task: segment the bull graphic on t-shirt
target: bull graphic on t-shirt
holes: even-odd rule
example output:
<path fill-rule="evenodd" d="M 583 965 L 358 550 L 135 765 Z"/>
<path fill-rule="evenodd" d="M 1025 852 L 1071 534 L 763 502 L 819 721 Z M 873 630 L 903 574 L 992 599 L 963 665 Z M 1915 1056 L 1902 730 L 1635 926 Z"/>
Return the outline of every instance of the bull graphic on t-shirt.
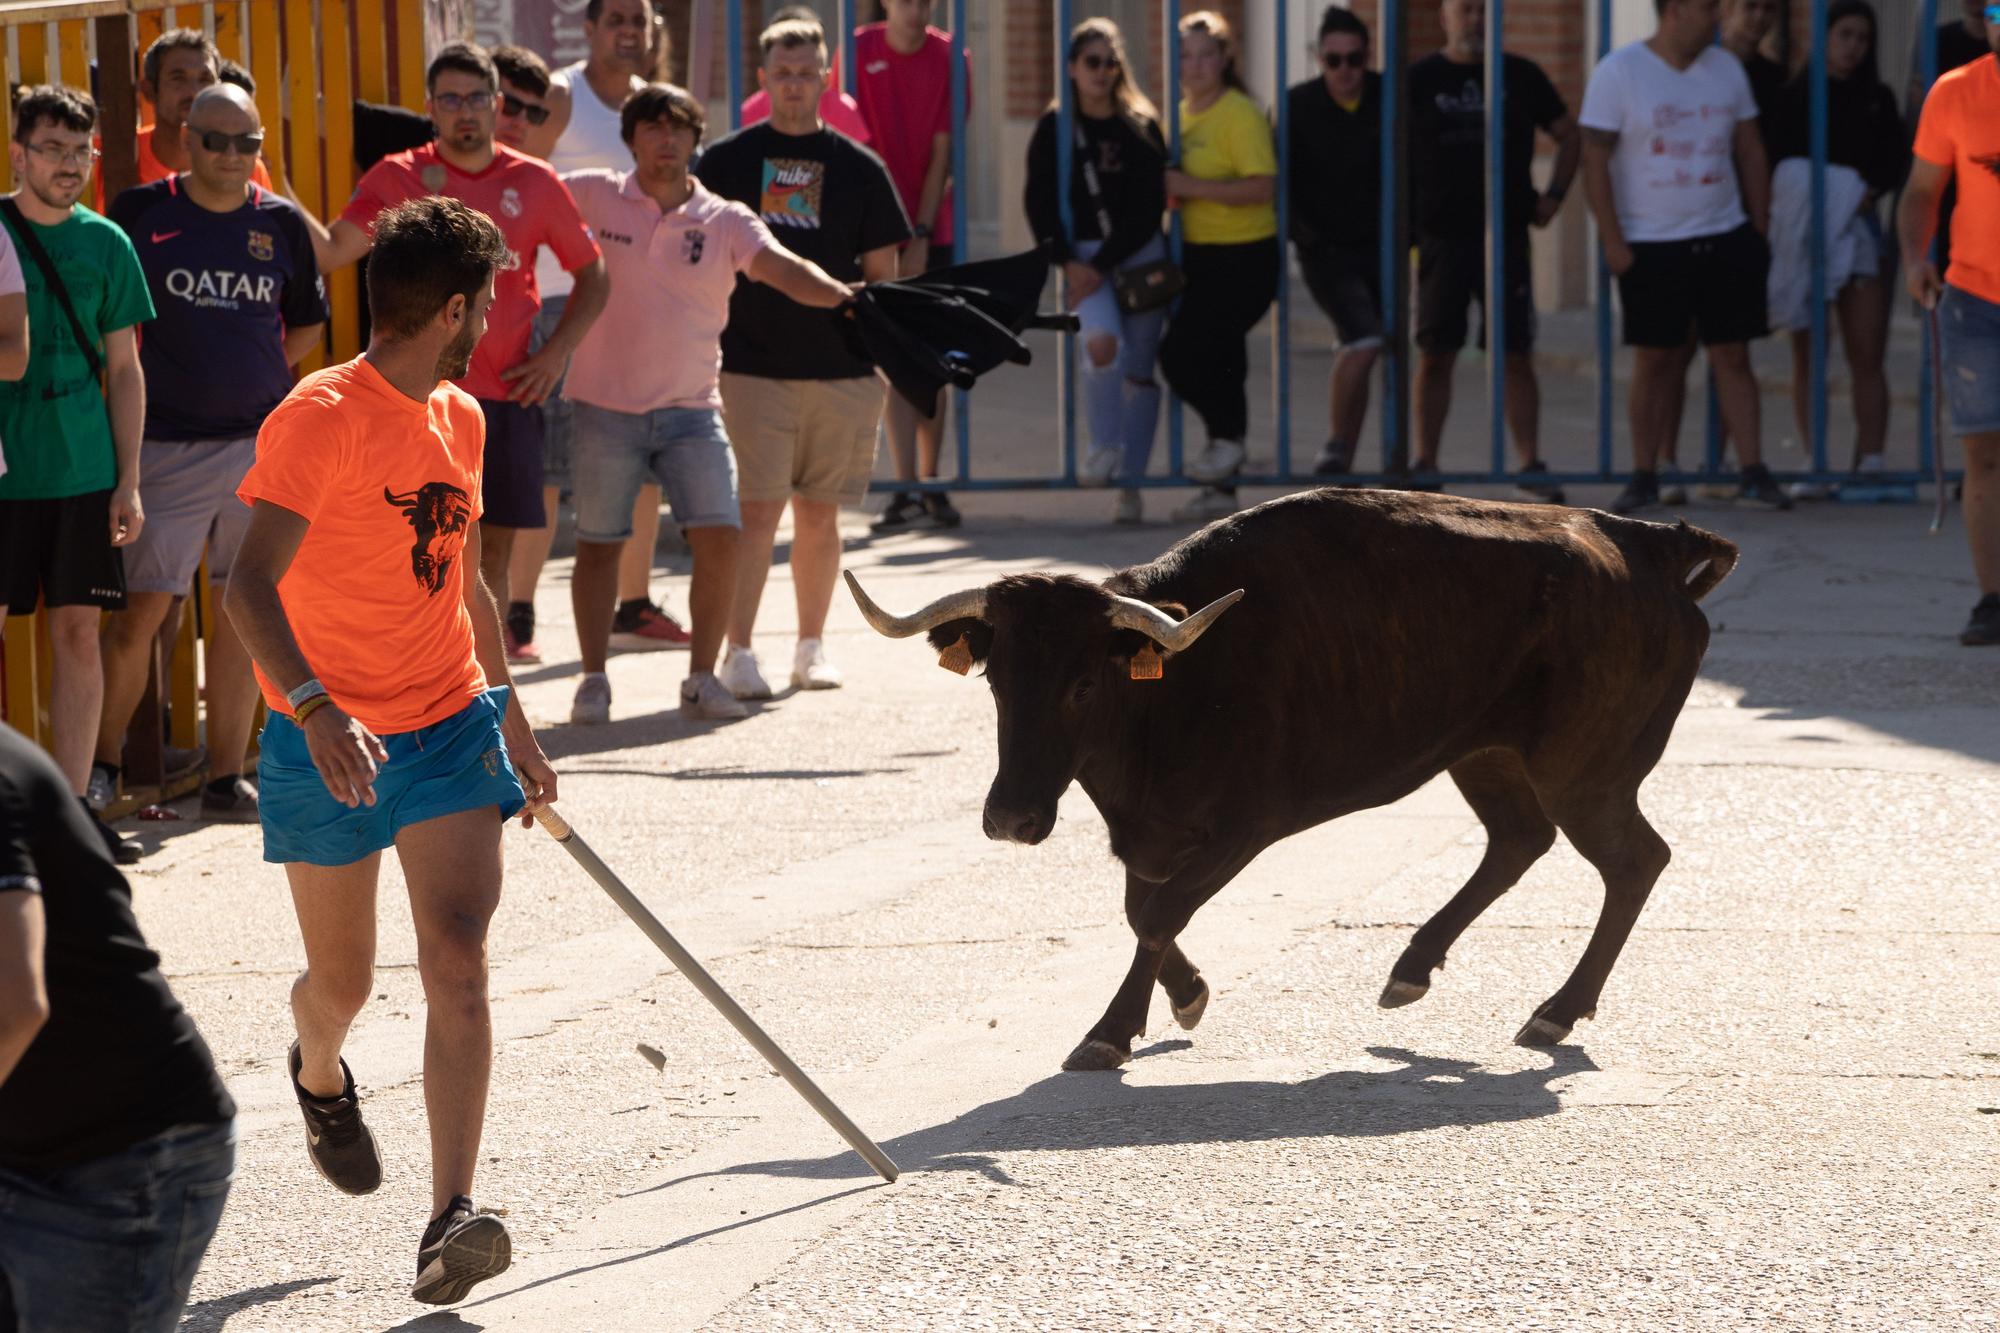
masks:
<path fill-rule="evenodd" d="M 416 538 L 411 549 L 412 571 L 419 585 L 434 597 L 443 587 L 454 562 L 462 551 L 472 509 L 468 494 L 462 490 L 445 482 L 431 482 L 401 496 L 384 487 L 384 500 L 404 511 L 405 517 L 414 530 Z"/>

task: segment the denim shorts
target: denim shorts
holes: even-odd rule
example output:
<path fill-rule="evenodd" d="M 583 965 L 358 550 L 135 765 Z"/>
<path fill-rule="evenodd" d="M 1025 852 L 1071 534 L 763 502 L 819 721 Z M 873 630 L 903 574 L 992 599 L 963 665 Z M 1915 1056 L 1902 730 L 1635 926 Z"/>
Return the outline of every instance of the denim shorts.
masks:
<path fill-rule="evenodd" d="M 526 795 L 513 769 L 501 731 L 510 691 L 500 686 L 471 699 L 461 711 L 426 728 L 378 737 L 389 754 L 374 778 L 375 804 L 349 808 L 332 797 L 311 757 L 303 732 L 288 716 L 272 714 L 261 735 L 257 783 L 266 862 L 345 866 L 393 846 L 400 829 L 436 818 L 484 807 L 496 807 L 502 821 L 521 811 Z"/>
<path fill-rule="evenodd" d="M 236 1139 L 233 1123 L 178 1126 L 125 1149 L 47 1173 L 0 1169 L 0 1330 L 61 1330 L 65 1333 L 169 1333 L 177 1327 L 195 1275 L 220 1220 L 234 1174 Z"/>
<path fill-rule="evenodd" d="M 2000 307 L 1955 286 L 1947 286 L 1940 307 L 1943 348 L 1943 374 L 1953 433 L 1961 437 L 2000 432 Z"/>
<path fill-rule="evenodd" d="M 543 416 L 544 430 L 543 438 L 544 486 L 555 488 L 566 495 L 570 486 L 570 446 L 572 435 L 572 403 L 562 396 L 563 380 L 559 379 L 548 397 L 540 405 Z M 568 293 L 544 297 L 536 319 L 530 351 L 538 352 L 548 341 L 559 324 L 568 300 Z"/>
<path fill-rule="evenodd" d="M 736 466 L 720 412 L 709 408 L 662 408 L 643 413 L 626 413 L 579 401 L 574 403 L 571 473 L 578 539 L 601 544 L 622 542 L 632 534 L 631 514 L 642 484 L 657 479 L 680 528 L 740 527 Z"/>

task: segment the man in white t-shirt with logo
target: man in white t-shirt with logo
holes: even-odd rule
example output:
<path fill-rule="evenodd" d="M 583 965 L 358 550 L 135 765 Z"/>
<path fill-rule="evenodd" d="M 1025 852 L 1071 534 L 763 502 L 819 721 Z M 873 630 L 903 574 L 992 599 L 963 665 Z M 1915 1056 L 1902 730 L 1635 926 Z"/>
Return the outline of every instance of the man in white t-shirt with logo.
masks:
<path fill-rule="evenodd" d="M 1743 463 L 1737 501 L 1768 509 L 1789 509 L 1790 502 L 1761 461 L 1759 396 L 1748 345 L 1768 332 L 1766 294 L 1770 173 L 1759 130 L 1757 105 L 1741 63 L 1713 42 L 1721 0 L 1655 0 L 1659 26 L 1651 38 L 1622 47 L 1600 62 L 1589 81 L 1580 118 L 1585 137 L 1583 179 L 1608 266 L 1619 279 L 1625 342 L 1636 350 L 1629 408 L 1634 447 L 1633 477 L 1611 509 L 1625 515 L 1659 505 L 1658 461 L 1668 447 L 1686 395 L 1686 375 L 1698 343 L 1706 347 L 1725 425 Z"/>

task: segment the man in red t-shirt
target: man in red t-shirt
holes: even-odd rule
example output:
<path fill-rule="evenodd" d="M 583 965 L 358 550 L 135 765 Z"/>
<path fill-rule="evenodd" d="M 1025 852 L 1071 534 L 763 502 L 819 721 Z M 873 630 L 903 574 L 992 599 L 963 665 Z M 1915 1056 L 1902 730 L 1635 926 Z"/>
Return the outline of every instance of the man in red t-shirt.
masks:
<path fill-rule="evenodd" d="M 928 25 L 935 0 L 883 0 L 886 22 L 862 27 L 855 33 L 855 98 L 871 136 L 870 146 L 885 163 L 912 225 L 913 237 L 903 250 L 901 272 L 906 276 L 955 263 L 955 214 L 949 177 L 951 157 L 951 37 Z M 937 477 L 945 422 L 944 395 L 940 393 L 936 411 L 925 420 L 899 395 L 891 393 L 885 419 L 897 476 L 902 481 Z M 901 530 L 926 513 L 937 527 L 957 527 L 961 517 L 944 492 L 897 492 L 874 525 L 877 531 Z M 966 87 L 969 110 L 971 87 L 968 60 Z"/>
<path fill-rule="evenodd" d="M 406 200 L 441 194 L 464 201 L 499 225 L 514 262 L 498 276 L 488 329 L 459 385 L 478 400 L 487 422 L 481 532 L 482 573 L 503 607 L 509 600 L 507 577 L 515 531 L 543 527 L 543 425 L 539 405 L 559 383 L 575 348 L 603 307 L 610 286 L 602 258 L 566 187 L 546 163 L 494 142 L 500 77 L 485 50 L 462 42 L 441 49 L 427 70 L 428 111 L 439 132 L 434 143 L 386 157 L 362 177 L 349 204 L 329 230 L 313 221 L 320 269 L 326 273 L 368 254 L 375 217 Z M 535 274 L 537 250 L 545 245 L 576 281 L 561 321 L 539 351 L 529 351 L 541 300 Z"/>

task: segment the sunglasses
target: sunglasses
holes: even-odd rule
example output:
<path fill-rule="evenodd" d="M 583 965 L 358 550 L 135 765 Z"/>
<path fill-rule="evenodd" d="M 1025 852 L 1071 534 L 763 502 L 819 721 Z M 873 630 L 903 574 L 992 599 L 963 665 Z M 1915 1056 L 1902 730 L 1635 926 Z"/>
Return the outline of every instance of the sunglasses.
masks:
<path fill-rule="evenodd" d="M 1085 70 L 1093 73 L 1105 70 L 1115 70 L 1121 67 L 1117 58 L 1095 53 L 1090 53 L 1079 58 L 1079 62 Z"/>
<path fill-rule="evenodd" d="M 204 130 L 197 133 L 198 140 L 202 148 L 210 153 L 221 154 L 233 148 L 245 157 L 254 157 L 258 155 L 265 138 L 262 132 L 231 135 L 220 131 Z"/>
<path fill-rule="evenodd" d="M 1334 70 L 1344 67 L 1352 69 L 1365 69 L 1368 57 L 1365 50 L 1356 50 L 1344 53 L 1327 53 L 1322 55 L 1322 62 L 1327 69 Z"/>
<path fill-rule="evenodd" d="M 456 114 L 462 109 L 483 112 L 491 108 L 495 102 L 492 92 L 481 90 L 466 94 L 447 93 L 433 95 L 432 100 L 438 109 L 447 114 Z"/>
<path fill-rule="evenodd" d="M 502 114 L 512 117 L 517 116 L 524 117 L 530 125 L 540 126 L 547 122 L 551 111 L 547 106 L 529 104 L 511 94 L 502 92 L 500 102 Z"/>

